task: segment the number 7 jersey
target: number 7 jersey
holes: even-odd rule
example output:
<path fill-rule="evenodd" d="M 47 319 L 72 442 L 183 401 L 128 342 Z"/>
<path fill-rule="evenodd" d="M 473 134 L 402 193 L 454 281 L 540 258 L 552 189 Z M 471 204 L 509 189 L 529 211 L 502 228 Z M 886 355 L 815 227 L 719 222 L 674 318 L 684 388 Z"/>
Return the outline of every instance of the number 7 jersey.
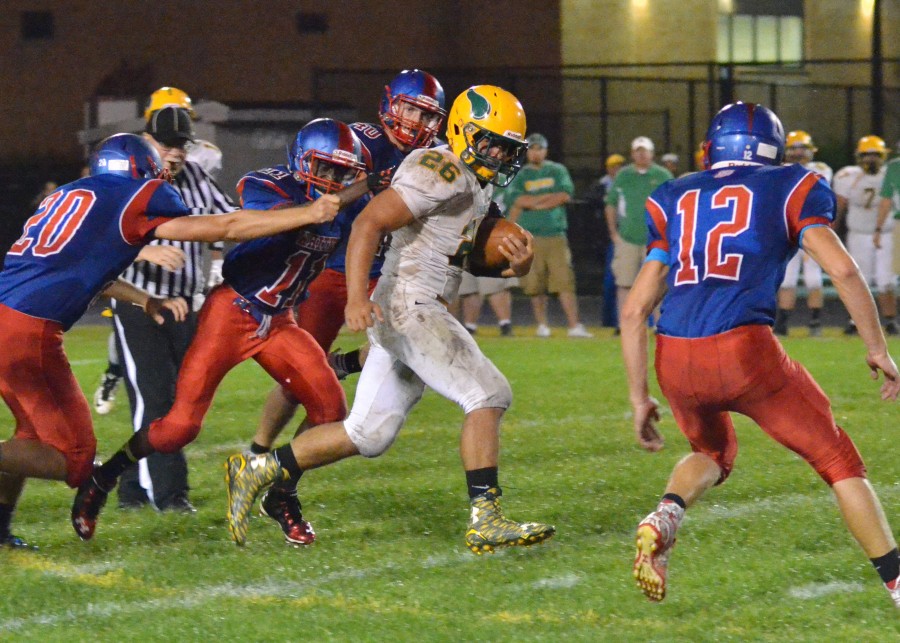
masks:
<path fill-rule="evenodd" d="M 830 225 L 834 217 L 836 201 L 834 193 L 821 177 L 799 165 L 783 166 L 730 166 L 697 173 L 666 183 L 655 190 L 646 202 L 646 216 L 649 229 L 648 259 L 668 264 L 667 293 L 663 303 L 658 329 L 664 335 L 692 338 L 712 336 L 744 325 L 773 325 L 777 291 L 782 281 L 786 265 L 801 244 L 803 232 L 810 226 Z"/>

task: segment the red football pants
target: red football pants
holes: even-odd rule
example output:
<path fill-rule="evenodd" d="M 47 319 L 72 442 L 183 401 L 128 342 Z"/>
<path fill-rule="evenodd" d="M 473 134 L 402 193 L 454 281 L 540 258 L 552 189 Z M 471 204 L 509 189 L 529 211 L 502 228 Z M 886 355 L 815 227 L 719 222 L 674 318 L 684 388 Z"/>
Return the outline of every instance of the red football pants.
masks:
<path fill-rule="evenodd" d="M 252 357 L 270 375 L 304 405 L 307 415 L 314 424 L 344 420 L 347 412 L 345 395 L 321 348 L 308 333 L 297 326 L 291 310 L 272 318 L 270 330 L 265 340 L 255 337 L 259 325 L 251 315 L 233 303 L 238 294 L 224 283 L 211 292 L 199 314 L 196 336 L 186 354 L 177 379 L 175 402 L 166 416 L 153 422 L 149 430 L 150 443 L 157 451 L 165 453 L 174 452 L 192 441 L 200 431 L 202 421 L 211 404 L 215 392 L 222 379 L 233 367 Z"/>
<path fill-rule="evenodd" d="M 16 420 L 14 439 L 34 440 L 53 447 L 64 455 L 67 465 L 67 484 L 75 489 L 91 475 L 96 446 L 89 405 L 72 372 L 62 345 L 63 330 L 59 323 L 29 316 L 0 304 L 0 393 Z"/>
<path fill-rule="evenodd" d="M 297 324 L 310 334 L 327 353 L 330 349 L 345 321 L 344 313 L 347 300 L 346 274 L 331 269 L 325 269 L 308 287 L 308 298 L 297 307 Z M 374 291 L 378 278 L 369 279 L 368 290 L 370 296 Z"/>
<path fill-rule="evenodd" d="M 722 469 L 720 484 L 730 474 L 737 452 L 737 442 L 729 411 L 749 416 L 770 436 L 805 459 L 829 485 L 847 478 L 865 476 L 865 466 L 851 439 L 835 422 L 828 398 L 805 368 L 788 357 L 768 326 L 753 325 L 740 327 L 724 333 L 705 338 L 691 339 L 657 336 L 656 369 L 661 390 L 669 402 L 678 426 L 690 442 L 692 449 L 713 458 Z"/>

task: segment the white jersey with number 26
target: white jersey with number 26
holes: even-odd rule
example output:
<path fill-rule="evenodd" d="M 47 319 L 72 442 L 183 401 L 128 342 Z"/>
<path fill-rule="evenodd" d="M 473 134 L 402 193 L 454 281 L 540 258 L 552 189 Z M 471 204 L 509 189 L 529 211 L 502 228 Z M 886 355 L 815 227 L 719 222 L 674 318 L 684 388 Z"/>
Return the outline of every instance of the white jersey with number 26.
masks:
<path fill-rule="evenodd" d="M 397 192 L 414 216 L 413 222 L 392 233 L 391 243 L 382 272 L 382 280 L 395 281 L 406 289 L 449 302 L 456 298 L 462 271 L 460 267 L 465 254 L 469 252 L 477 225 L 487 213 L 493 191 L 493 185 L 482 186 L 473 172 L 466 168 L 446 145 L 438 148 L 415 150 L 403 161 L 393 177 L 391 188 Z"/>

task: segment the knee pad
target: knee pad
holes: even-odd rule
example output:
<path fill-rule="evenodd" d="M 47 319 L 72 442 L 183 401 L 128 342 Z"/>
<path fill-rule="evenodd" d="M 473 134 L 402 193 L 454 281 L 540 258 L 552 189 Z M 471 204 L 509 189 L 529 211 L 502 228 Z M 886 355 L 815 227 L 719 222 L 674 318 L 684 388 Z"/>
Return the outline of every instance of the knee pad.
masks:
<path fill-rule="evenodd" d="M 473 411 L 485 408 L 495 408 L 508 409 L 512 402 L 512 391 L 507 379 L 497 370 L 496 375 L 492 380 L 488 386 L 485 386 L 468 400 L 464 400 L 461 405 L 465 413 L 467 414 Z"/>
<path fill-rule="evenodd" d="M 374 458 L 384 453 L 393 443 L 405 419 L 405 415 L 392 413 L 375 418 L 367 418 L 366 427 L 353 419 L 353 414 L 344 422 L 345 430 L 349 438 L 362 456 L 369 458 Z"/>

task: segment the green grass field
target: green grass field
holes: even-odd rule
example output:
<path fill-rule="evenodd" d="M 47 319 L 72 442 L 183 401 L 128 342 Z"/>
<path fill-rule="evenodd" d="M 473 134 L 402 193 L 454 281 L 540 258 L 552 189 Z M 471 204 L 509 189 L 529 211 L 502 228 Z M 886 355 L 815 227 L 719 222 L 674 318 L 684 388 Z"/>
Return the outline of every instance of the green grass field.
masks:
<path fill-rule="evenodd" d="M 34 481 L 25 489 L 14 532 L 40 545 L 39 552 L 0 552 L 3 598 L 0 602 L 0 640 L 49 640 L 517 640 L 662 641 L 677 640 L 860 641 L 900 637 L 900 624 L 874 570 L 845 530 L 828 489 L 802 460 L 778 446 L 742 417 L 737 420 L 741 450 L 733 476 L 689 512 L 672 559 L 669 594 L 664 604 L 649 604 L 635 587 L 630 572 L 635 524 L 655 506 L 672 466 L 688 448 L 668 415 L 663 417 L 668 446 L 657 455 L 640 451 L 633 439 L 619 344 L 606 330 L 595 340 L 533 339 L 519 328 L 520 338 L 480 337 L 484 350 L 510 378 L 516 401 L 504 420 L 501 471 L 505 512 L 514 519 L 547 521 L 556 524 L 559 534 L 547 544 L 477 558 L 463 546 L 468 504 L 457 448 L 462 412 L 445 400 L 427 392 L 390 452 L 375 460 L 353 459 L 306 474 L 300 487 L 305 514 L 315 525 L 319 541 L 304 550 L 286 546 L 274 521 L 253 518 L 247 548 L 232 545 L 225 526 L 224 458 L 248 444 L 271 381 L 253 362 L 242 365 L 226 378 L 199 439 L 188 448 L 196 516 L 118 510 L 113 497 L 91 542 L 79 542 L 68 522 L 73 492 L 60 483 Z M 784 342 L 790 354 L 805 363 L 831 397 L 840 423 L 855 438 L 895 529 L 900 526 L 896 406 L 880 402 L 865 366 L 861 341 L 840 337 L 836 328 L 820 339 L 792 338 Z M 92 392 L 105 365 L 106 327 L 79 327 L 67 335 L 66 349 L 85 391 Z M 126 395 L 120 390 L 119 404 L 111 415 L 96 419 L 100 457 L 107 457 L 131 434 Z M 11 417 L 3 405 L 4 437 L 10 433 Z M 341 336 L 340 345 L 353 346 L 360 337 Z M 346 386 L 351 400 L 355 377 Z"/>

